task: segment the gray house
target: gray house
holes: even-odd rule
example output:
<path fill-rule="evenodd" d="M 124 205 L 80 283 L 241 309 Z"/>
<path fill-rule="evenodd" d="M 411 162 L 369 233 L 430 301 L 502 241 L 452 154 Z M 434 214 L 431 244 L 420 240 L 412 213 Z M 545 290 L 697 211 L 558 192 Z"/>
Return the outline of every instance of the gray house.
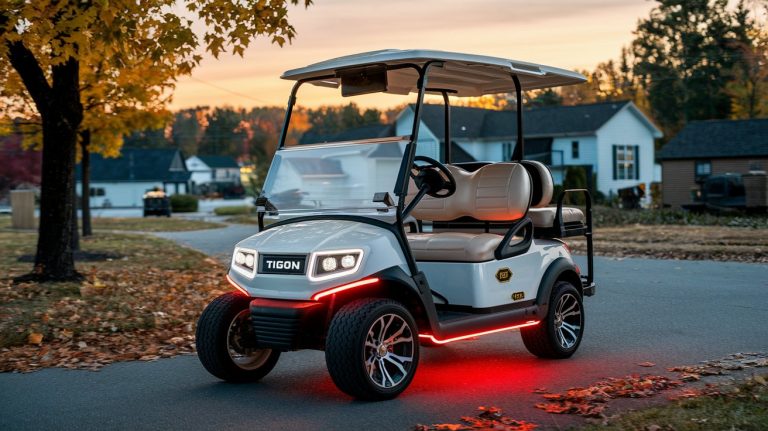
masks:
<path fill-rule="evenodd" d="M 692 201 L 691 192 L 699 187 L 697 183 L 712 174 L 733 173 L 743 174 L 753 171 L 768 171 L 768 119 L 753 119 L 749 120 L 712 120 L 691 122 L 659 151 L 658 158 L 661 162 L 663 173 L 663 204 L 676 208 Z"/>

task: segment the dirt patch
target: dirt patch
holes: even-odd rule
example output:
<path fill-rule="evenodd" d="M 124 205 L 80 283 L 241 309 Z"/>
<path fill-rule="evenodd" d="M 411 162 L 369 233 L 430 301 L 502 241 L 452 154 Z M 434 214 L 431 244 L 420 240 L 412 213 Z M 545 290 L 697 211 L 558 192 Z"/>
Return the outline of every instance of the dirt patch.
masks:
<path fill-rule="evenodd" d="M 614 257 L 633 257 L 684 260 L 708 260 L 759 263 L 768 263 L 768 229 L 762 229 L 716 226 L 642 225 L 638 224 L 618 227 L 596 227 L 593 238 L 595 255 Z M 586 253 L 586 241 L 581 237 L 568 238 L 567 242 L 573 251 L 578 254 Z"/>

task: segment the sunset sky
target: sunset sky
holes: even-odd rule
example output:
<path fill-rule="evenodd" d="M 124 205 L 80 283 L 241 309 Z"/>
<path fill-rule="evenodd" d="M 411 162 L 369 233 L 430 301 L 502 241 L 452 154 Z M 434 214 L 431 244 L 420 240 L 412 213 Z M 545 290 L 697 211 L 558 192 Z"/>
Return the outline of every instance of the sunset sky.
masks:
<path fill-rule="evenodd" d="M 171 108 L 175 110 L 199 105 L 249 107 L 261 105 L 285 105 L 291 82 L 278 79 L 283 71 L 341 55 L 390 48 L 421 48 L 482 54 L 535 62 L 570 69 L 591 69 L 599 62 L 618 57 L 621 47 L 630 43 L 638 19 L 646 17 L 655 3 L 647 0 L 321 0 L 316 0 L 308 9 L 297 7 L 290 9 L 289 20 L 299 33 L 292 44 L 282 47 L 272 46 L 264 39 L 256 40 L 242 58 L 228 54 L 221 55 L 217 60 L 208 55 L 191 77 L 183 77 L 179 80 Z"/>

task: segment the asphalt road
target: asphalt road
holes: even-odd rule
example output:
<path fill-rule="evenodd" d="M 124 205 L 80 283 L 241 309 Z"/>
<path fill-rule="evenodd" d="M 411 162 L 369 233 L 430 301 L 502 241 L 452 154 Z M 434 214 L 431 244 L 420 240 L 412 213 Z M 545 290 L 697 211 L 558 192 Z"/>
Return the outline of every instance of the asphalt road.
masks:
<path fill-rule="evenodd" d="M 597 295 L 586 299 L 586 331 L 580 350 L 570 360 L 552 361 L 537 359 L 527 353 L 517 333 L 502 333 L 437 348 L 423 349 L 419 368 L 411 387 L 396 400 L 376 403 L 355 402 L 337 390 L 326 373 L 323 352 L 307 351 L 284 353 L 274 371 L 260 383 L 244 385 L 223 384 L 206 373 L 193 355 L 149 363 L 133 362 L 111 365 L 98 372 L 50 369 L 30 374 L 0 374 L 0 429 L 183 429 L 316 430 L 345 429 L 408 430 L 416 424 L 455 422 L 463 415 L 472 415 L 480 405 L 496 405 L 515 418 L 535 421 L 543 426 L 559 428 L 581 420 L 575 418 L 548 414 L 532 406 L 543 399 L 530 391 L 543 386 L 556 392 L 573 386 L 590 384 L 599 378 L 637 373 L 665 373 L 665 367 L 718 358 L 736 352 L 768 350 L 768 332 L 763 324 L 768 320 L 768 265 L 729 263 L 596 258 Z M 226 229 L 167 235 L 192 246 L 204 243 L 206 252 L 226 257 L 230 248 L 248 229 L 235 226 Z M 627 408 L 638 408 L 654 401 L 638 400 L 623 404 Z M 641 368 L 637 364 L 646 360 L 658 364 L 653 368 Z"/>

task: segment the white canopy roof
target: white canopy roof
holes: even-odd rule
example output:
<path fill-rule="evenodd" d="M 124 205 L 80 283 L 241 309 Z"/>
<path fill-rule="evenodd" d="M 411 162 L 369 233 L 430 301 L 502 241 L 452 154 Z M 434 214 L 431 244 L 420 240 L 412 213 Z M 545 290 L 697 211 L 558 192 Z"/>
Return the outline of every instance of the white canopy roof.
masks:
<path fill-rule="evenodd" d="M 487 56 L 431 50 L 406 50 L 388 49 L 345 56 L 316 63 L 305 67 L 286 71 L 281 78 L 290 80 L 312 79 L 331 75 L 335 76 L 338 70 L 376 64 L 391 66 L 410 63 L 420 66 L 431 60 L 438 60 L 444 63 L 442 68 L 434 67 L 430 68 L 428 79 L 428 88 L 451 89 L 459 96 L 477 96 L 515 91 L 512 75 L 518 75 L 523 90 L 547 88 L 581 83 L 586 81 L 585 77 L 578 73 L 558 68 L 532 63 Z M 417 91 L 416 85 L 418 74 L 414 68 L 388 70 L 388 93 L 405 94 Z M 338 77 L 315 82 L 316 85 L 337 87 L 339 83 Z"/>

